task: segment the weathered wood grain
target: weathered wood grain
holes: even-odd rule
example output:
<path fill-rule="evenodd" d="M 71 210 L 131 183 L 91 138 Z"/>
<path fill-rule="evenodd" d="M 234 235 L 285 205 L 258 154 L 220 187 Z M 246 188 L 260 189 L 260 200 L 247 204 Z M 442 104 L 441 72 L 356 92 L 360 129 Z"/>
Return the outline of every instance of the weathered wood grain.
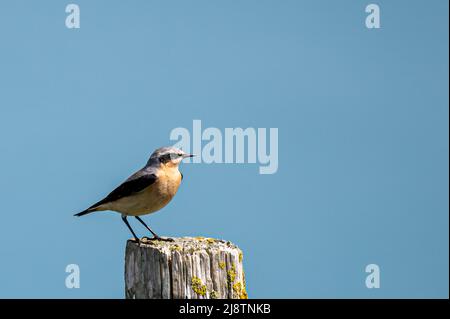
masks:
<path fill-rule="evenodd" d="M 242 261 L 243 257 L 242 251 L 234 244 L 221 240 L 199 237 L 184 237 L 180 238 L 174 238 L 174 242 L 146 240 L 138 244 L 131 241 L 127 241 L 125 257 L 125 298 L 131 299 L 246 299 L 247 295 Z"/>

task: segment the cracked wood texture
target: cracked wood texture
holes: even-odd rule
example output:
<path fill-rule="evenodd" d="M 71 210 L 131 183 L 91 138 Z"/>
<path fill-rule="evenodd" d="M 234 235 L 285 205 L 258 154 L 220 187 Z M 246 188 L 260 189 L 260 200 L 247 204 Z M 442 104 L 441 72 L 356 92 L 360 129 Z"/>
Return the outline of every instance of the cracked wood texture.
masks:
<path fill-rule="evenodd" d="M 130 299 L 246 299 L 247 295 L 242 261 L 243 257 L 242 251 L 235 245 L 230 242 L 216 239 L 199 237 L 185 237 L 181 238 L 174 238 L 173 242 L 164 241 L 144 240 L 139 244 L 131 241 L 127 241 L 125 257 L 125 298 Z"/>

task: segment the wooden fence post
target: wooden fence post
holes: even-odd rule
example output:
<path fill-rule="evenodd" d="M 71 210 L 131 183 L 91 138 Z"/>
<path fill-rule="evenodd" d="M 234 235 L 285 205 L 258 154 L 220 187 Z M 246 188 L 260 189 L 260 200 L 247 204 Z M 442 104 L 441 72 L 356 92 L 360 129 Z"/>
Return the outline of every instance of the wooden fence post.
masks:
<path fill-rule="evenodd" d="M 242 251 L 235 245 L 230 242 L 210 238 L 196 237 L 184 237 L 180 238 L 174 238 L 174 242 L 146 240 L 138 244 L 131 241 L 127 241 L 125 257 L 125 298 L 130 299 L 245 299 L 247 295 L 242 261 L 243 257 Z"/>

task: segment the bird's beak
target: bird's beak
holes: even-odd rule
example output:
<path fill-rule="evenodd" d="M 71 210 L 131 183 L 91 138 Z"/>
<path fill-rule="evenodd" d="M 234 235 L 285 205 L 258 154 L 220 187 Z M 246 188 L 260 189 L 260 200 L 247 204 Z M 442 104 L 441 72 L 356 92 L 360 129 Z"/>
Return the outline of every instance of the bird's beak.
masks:
<path fill-rule="evenodd" d="M 185 154 L 184 153 L 183 158 L 188 158 L 193 157 L 196 155 L 192 154 Z"/>

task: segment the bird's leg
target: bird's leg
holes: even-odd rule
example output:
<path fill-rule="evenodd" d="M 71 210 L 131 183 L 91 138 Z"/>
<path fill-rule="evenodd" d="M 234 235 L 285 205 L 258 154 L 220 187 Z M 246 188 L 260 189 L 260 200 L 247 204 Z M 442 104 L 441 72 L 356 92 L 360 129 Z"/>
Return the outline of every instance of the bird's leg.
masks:
<path fill-rule="evenodd" d="M 127 220 L 127 216 L 126 215 L 122 215 L 122 219 L 123 221 L 129 229 L 137 242 L 138 244 L 140 241 L 138 237 L 137 237 Z"/>
<path fill-rule="evenodd" d="M 148 230 L 152 233 L 153 237 L 154 238 L 148 238 L 149 240 L 153 240 L 170 241 L 175 241 L 171 238 L 162 238 L 159 236 L 149 228 L 149 227 L 139 216 L 135 216 L 136 219 Z"/>
<path fill-rule="evenodd" d="M 155 239 L 156 238 L 160 238 L 156 233 L 152 231 L 149 227 L 139 216 L 135 216 L 136 219 L 143 225 L 144 225 L 145 228 L 151 232 Z"/>

